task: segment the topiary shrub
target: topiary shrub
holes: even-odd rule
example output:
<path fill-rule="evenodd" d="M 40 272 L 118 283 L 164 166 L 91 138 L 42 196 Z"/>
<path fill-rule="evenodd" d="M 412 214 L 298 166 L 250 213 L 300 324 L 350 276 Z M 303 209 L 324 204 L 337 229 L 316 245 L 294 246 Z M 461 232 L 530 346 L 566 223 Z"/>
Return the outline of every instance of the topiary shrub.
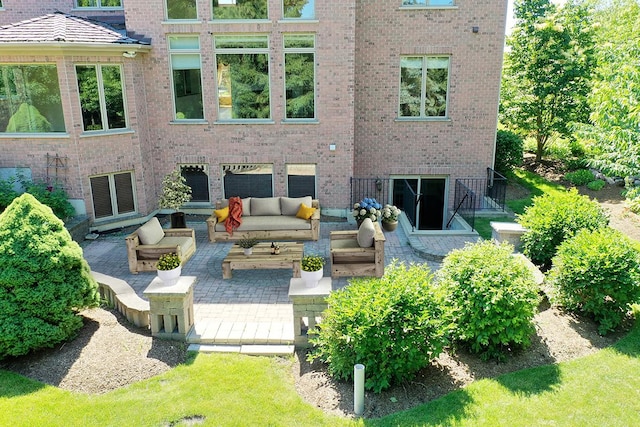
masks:
<path fill-rule="evenodd" d="M 438 288 L 433 285 L 433 277 L 427 265 L 412 264 L 407 268 L 404 264 L 394 261 L 385 270 L 383 278 L 361 278 L 351 279 L 347 287 L 331 293 L 328 299 L 328 308 L 318 329 L 309 341 L 316 346 L 308 360 L 319 359 L 327 363 L 330 374 L 342 380 L 352 379 L 354 364 L 363 363 L 366 368 L 365 388 L 378 392 L 409 378 L 439 355 L 446 343 L 447 331 L 447 322 L 442 309 L 442 296 Z"/>
<path fill-rule="evenodd" d="M 590 170 L 586 169 L 580 169 L 575 171 L 566 173 L 564 178 L 571 183 L 576 186 L 580 186 L 585 185 L 594 180 L 594 175 Z"/>
<path fill-rule="evenodd" d="M 556 192 L 534 197 L 532 205 L 526 208 L 525 213 L 517 217 L 517 221 L 528 230 L 521 238 L 523 253 L 529 257 L 533 262 L 544 267 L 548 268 L 559 244 L 583 228 L 592 230 L 607 226 L 609 221 L 606 212 L 597 202 L 592 200 L 587 196 L 580 195 L 577 189 L 573 188 L 566 192 Z"/>
<path fill-rule="evenodd" d="M 599 191 L 603 189 L 607 183 L 603 180 L 601 179 L 597 179 L 587 183 L 587 188 L 593 191 Z"/>
<path fill-rule="evenodd" d="M 599 333 L 604 334 L 613 330 L 620 324 L 628 312 L 631 304 L 640 302 L 640 247 L 623 234 L 606 226 L 597 230 L 581 230 L 573 237 L 565 241 L 559 246 L 557 255 L 553 260 L 553 265 L 547 277 L 551 288 L 551 301 L 571 311 L 584 313 L 593 317 L 599 325 Z"/>
<path fill-rule="evenodd" d="M 530 337 L 536 331 L 532 322 L 539 300 L 538 291 L 533 274 L 521 258 L 513 256 L 513 246 L 506 243 L 498 245 L 490 241 L 485 241 L 474 244 L 468 244 L 465 248 L 452 251 L 446 256 L 438 273 L 438 281 L 446 291 L 447 296 L 446 303 L 451 313 L 454 328 L 451 336 L 475 353 L 479 353 L 484 360 L 491 358 L 502 360 L 510 350 L 518 347 L 525 348 L 530 345 Z"/>
<path fill-rule="evenodd" d="M 23 355 L 40 348 L 51 347 L 74 336 L 84 323 L 76 313 L 83 308 L 98 305 L 98 285 L 91 276 L 89 267 L 83 257 L 81 248 L 72 239 L 61 220 L 56 217 L 50 209 L 39 202 L 31 194 L 24 194 L 14 200 L 0 216 L 0 358 Z"/>
<path fill-rule="evenodd" d="M 496 137 L 495 170 L 504 173 L 511 171 L 513 168 L 522 164 L 523 156 L 524 143 L 522 138 L 514 132 L 503 130 L 498 130 Z"/>

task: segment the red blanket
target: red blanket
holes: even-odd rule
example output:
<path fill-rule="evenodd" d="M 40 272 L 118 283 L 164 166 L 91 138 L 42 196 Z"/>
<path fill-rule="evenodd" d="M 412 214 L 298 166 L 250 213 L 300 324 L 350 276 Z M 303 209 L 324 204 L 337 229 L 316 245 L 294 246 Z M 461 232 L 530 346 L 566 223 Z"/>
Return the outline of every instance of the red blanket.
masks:
<path fill-rule="evenodd" d="M 235 196 L 229 198 L 229 215 L 225 222 L 225 229 L 231 236 L 235 230 L 241 225 L 242 221 L 241 217 L 242 215 L 242 202 L 240 197 Z"/>

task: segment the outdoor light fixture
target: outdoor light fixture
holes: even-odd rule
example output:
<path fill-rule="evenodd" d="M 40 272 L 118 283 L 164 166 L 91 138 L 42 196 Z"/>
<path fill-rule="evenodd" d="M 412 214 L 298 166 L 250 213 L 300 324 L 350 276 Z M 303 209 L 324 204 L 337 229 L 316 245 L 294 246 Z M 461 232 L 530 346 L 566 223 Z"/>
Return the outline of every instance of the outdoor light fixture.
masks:
<path fill-rule="evenodd" d="M 378 177 L 375 181 L 375 185 L 378 192 L 380 192 L 382 189 L 382 180 L 379 178 Z"/>
<path fill-rule="evenodd" d="M 122 56 L 126 58 L 135 58 L 137 54 L 135 51 L 125 51 L 127 52 L 123 52 Z"/>

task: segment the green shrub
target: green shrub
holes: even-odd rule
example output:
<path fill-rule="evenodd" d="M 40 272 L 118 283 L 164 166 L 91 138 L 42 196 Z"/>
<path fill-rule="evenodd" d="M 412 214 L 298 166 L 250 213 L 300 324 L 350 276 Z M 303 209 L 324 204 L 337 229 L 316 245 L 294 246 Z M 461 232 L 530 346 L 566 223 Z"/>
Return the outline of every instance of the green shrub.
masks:
<path fill-rule="evenodd" d="M 571 183 L 577 186 L 585 185 L 590 182 L 594 180 L 594 175 L 590 170 L 586 169 L 580 169 L 575 171 L 566 173 L 564 178 Z"/>
<path fill-rule="evenodd" d="M 24 194 L 14 200 L 0 216 L 0 358 L 23 355 L 33 350 L 53 346 L 74 336 L 83 324 L 81 317 L 77 316 L 78 310 L 98 304 L 97 284 L 91 275 L 89 267 L 78 244 L 72 240 L 62 221 L 56 217 L 50 209 L 39 202 L 31 194 Z"/>
<path fill-rule="evenodd" d="M 580 195 L 577 189 L 573 188 L 566 192 L 556 192 L 534 197 L 532 205 L 526 208 L 524 214 L 518 216 L 517 221 L 528 231 L 521 237 L 523 253 L 529 257 L 533 262 L 544 267 L 548 268 L 559 244 L 566 239 L 573 236 L 577 231 L 585 228 L 593 230 L 608 225 L 608 217 L 604 209 L 595 201 L 586 196 Z"/>
<path fill-rule="evenodd" d="M 71 217 L 75 214 L 75 210 L 68 200 L 68 195 L 63 189 L 54 187 L 41 182 L 33 182 L 29 183 L 23 183 L 26 188 L 26 192 L 34 196 L 41 203 L 51 208 L 56 216 L 61 219 L 64 220 Z"/>
<path fill-rule="evenodd" d="M 599 325 L 599 333 L 604 334 L 615 329 L 622 321 L 628 312 L 631 304 L 640 302 L 640 248 L 626 236 L 615 230 L 605 227 L 594 231 L 588 230 L 581 230 L 572 238 L 565 241 L 559 246 L 557 255 L 553 260 L 553 265 L 548 276 L 549 283 L 552 288 L 551 300 L 571 311 L 584 313 L 592 316 Z"/>
<path fill-rule="evenodd" d="M 468 346 L 472 352 L 479 353 L 483 359 L 504 359 L 509 350 L 519 347 L 524 348 L 529 347 L 531 335 L 536 331 L 532 322 L 537 309 L 539 297 L 533 274 L 521 258 L 512 255 L 513 246 L 507 244 L 497 245 L 490 241 L 485 241 L 474 244 L 468 244 L 465 248 L 452 251 L 444 260 L 441 268 L 438 272 L 438 281 L 445 288 L 447 295 L 446 303 L 451 312 L 454 329 L 452 335 L 454 339 Z"/>
<path fill-rule="evenodd" d="M 587 183 L 587 188 L 593 191 L 599 191 L 603 189 L 605 187 L 606 183 L 605 181 L 601 179 L 597 179 Z"/>
<path fill-rule="evenodd" d="M 352 378 L 354 364 L 360 363 L 365 365 L 367 374 L 365 384 L 367 389 L 379 392 L 392 384 L 408 379 L 440 354 L 446 343 L 447 323 L 442 308 L 442 297 L 439 290 L 433 283 L 433 276 L 426 265 L 411 264 L 408 268 L 394 260 L 385 270 L 383 278 L 353 278 L 347 287 L 332 293 L 328 298 L 328 306 L 322 322 L 310 341 L 316 347 L 309 356 L 310 360 L 318 359 L 327 362 L 330 374 L 346 381 Z"/>
<path fill-rule="evenodd" d="M 520 136 L 513 132 L 504 130 L 498 130 L 496 138 L 495 170 L 504 173 L 511 171 L 513 168 L 522 164 L 523 156 L 523 149 L 524 145 L 523 140 Z"/>
<path fill-rule="evenodd" d="M 631 211 L 637 214 L 640 214 L 640 187 L 632 187 L 627 190 L 626 189 L 624 193 L 626 205 L 628 206 Z"/>
<path fill-rule="evenodd" d="M 2 212 L 15 198 L 19 196 L 19 194 L 14 188 L 15 178 L 10 178 L 2 181 L 0 178 L 0 212 Z"/>

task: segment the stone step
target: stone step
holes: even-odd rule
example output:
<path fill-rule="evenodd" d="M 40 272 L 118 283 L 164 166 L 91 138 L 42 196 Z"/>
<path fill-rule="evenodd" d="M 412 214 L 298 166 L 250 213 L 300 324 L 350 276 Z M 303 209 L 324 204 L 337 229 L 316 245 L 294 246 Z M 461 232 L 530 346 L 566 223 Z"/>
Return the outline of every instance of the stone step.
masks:
<path fill-rule="evenodd" d="M 295 345 L 219 345 L 197 344 L 190 344 L 187 351 L 193 351 L 205 353 L 237 353 L 256 356 L 285 356 L 292 355 L 295 350 Z"/>
<path fill-rule="evenodd" d="M 234 322 L 227 320 L 211 318 L 198 320 L 187 335 L 187 343 L 191 344 L 210 345 L 238 346 L 255 345 L 290 345 L 294 343 L 294 329 L 292 321 L 290 322 L 275 321 L 271 322 Z"/>

